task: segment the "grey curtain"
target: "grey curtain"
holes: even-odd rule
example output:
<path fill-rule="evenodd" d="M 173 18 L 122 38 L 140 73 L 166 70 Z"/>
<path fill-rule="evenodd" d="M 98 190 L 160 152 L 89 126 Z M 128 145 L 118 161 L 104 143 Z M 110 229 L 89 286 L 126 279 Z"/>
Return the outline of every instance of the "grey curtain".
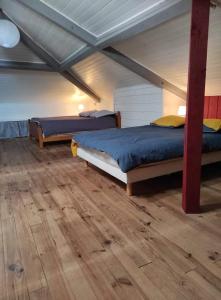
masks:
<path fill-rule="evenodd" d="M 23 120 L 21 121 L 12 121 L 0 122 L 0 138 L 9 138 L 24 137 L 28 136 L 28 122 L 27 120 Z"/>

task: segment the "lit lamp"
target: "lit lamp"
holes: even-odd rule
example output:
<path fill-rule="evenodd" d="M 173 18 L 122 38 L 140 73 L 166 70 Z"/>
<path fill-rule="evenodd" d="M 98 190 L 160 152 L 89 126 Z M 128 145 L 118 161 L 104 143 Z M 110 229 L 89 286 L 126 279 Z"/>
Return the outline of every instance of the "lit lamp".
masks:
<path fill-rule="evenodd" d="M 186 106 L 179 106 L 177 114 L 180 116 L 186 116 Z"/>
<path fill-rule="evenodd" d="M 20 39 L 20 34 L 18 28 L 11 22 L 7 20 L 3 19 L 1 20 L 0 21 L 0 46 L 7 48 L 12 48 L 16 46 L 19 43 Z"/>
<path fill-rule="evenodd" d="M 85 107 L 84 104 L 79 104 L 78 106 L 78 110 L 81 111 L 83 111 Z"/>

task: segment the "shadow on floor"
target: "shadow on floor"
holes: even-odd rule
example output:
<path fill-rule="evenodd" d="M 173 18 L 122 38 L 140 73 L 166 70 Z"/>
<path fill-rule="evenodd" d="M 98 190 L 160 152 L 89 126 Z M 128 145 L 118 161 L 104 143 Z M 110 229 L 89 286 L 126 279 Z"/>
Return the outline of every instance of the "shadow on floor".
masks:
<path fill-rule="evenodd" d="M 182 193 L 182 172 L 178 172 L 170 175 L 158 177 L 140 182 L 134 184 L 134 195 L 139 196 L 144 196 L 150 199 L 158 194 L 168 193 L 166 194 L 175 193 Z M 219 188 L 214 188 L 210 186 L 210 181 L 216 179 L 221 178 L 221 162 L 205 166 L 202 169 L 202 186 L 215 191 L 221 195 L 221 183 Z M 213 202 L 215 203 L 202 204 L 201 209 L 202 213 L 216 210 L 221 209 L 221 202 Z M 125 184 L 121 182 L 115 178 L 91 165 L 89 166 L 91 167 L 104 176 L 108 178 L 113 182 L 125 190 Z M 157 201 L 155 196 L 153 200 L 149 201 Z"/>

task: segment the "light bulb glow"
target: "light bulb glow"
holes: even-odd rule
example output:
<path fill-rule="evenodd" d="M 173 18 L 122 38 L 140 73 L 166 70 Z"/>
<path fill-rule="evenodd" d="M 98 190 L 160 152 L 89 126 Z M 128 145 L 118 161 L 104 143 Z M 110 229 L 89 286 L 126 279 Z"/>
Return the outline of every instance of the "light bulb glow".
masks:
<path fill-rule="evenodd" d="M 180 116 L 186 116 L 186 106 L 179 106 L 177 114 Z"/>
<path fill-rule="evenodd" d="M 83 111 L 85 107 L 84 104 L 79 104 L 78 106 L 78 110 L 81 111 Z"/>

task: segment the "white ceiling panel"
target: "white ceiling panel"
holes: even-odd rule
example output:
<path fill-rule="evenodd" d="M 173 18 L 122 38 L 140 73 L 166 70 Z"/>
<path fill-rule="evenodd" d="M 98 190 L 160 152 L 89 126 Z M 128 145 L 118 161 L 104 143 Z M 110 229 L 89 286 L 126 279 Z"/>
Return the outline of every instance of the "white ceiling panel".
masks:
<path fill-rule="evenodd" d="M 58 61 L 61 62 L 67 58 L 72 54 L 78 51 L 83 48 L 85 44 L 58 26 L 51 22 L 45 18 L 39 15 L 30 9 L 14 0 L 3 0 L 3 11 L 16 23 L 41 46 Z"/>
<path fill-rule="evenodd" d="M 157 73 L 162 77 L 173 83 L 182 89 L 186 91 L 187 83 L 189 47 L 190 15 L 186 15 L 170 21 L 154 29 L 147 31 L 125 41 L 112 45 L 121 52 Z M 208 54 L 207 72 L 206 91 L 207 95 L 221 94 L 221 37 L 220 33 L 221 23 L 221 8 L 211 9 Z"/>
<path fill-rule="evenodd" d="M 115 31 L 131 24 L 142 21 L 144 19 L 155 14 L 171 5 L 180 1 L 180 0 L 92 0 L 42 0 L 40 1 L 44 3 L 58 11 L 75 22 L 88 31 L 97 36 L 102 36 L 110 32 Z"/>
<path fill-rule="evenodd" d="M 0 60 L 24 62 L 43 63 L 43 61 L 37 56 L 28 48 L 22 43 L 20 42 L 16 47 L 12 48 L 8 48 L 0 47 Z"/>
<path fill-rule="evenodd" d="M 116 88 L 135 85 L 146 83 L 147 81 L 130 71 L 116 63 L 107 57 L 100 53 L 95 53 L 83 61 L 80 62 L 73 67 L 72 68 L 92 89 L 100 95 L 102 99 L 107 100 L 113 100 L 113 94 Z"/>

